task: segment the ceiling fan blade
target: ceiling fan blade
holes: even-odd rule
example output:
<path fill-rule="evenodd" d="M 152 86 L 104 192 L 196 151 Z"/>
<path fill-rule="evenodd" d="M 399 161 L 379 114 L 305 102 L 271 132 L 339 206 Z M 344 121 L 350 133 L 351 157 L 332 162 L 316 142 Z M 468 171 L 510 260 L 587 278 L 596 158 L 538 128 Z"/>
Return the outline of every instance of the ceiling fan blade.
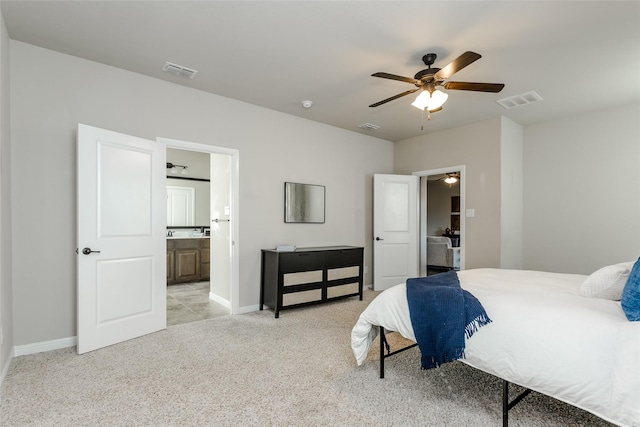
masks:
<path fill-rule="evenodd" d="M 474 91 L 485 92 L 498 93 L 504 88 L 505 84 L 491 83 L 483 83 L 461 82 L 446 82 L 441 85 L 446 89 L 459 90 Z"/>
<path fill-rule="evenodd" d="M 373 108 L 399 98 L 415 92 L 416 91 L 420 89 L 421 88 L 414 88 L 416 89 L 409 90 L 394 96 L 378 102 L 373 104 L 369 105 L 369 107 Z"/>
<path fill-rule="evenodd" d="M 467 51 L 454 60 L 443 68 L 438 71 L 433 77 L 437 80 L 445 80 L 449 78 L 454 74 L 477 60 L 481 58 L 481 55 L 475 52 Z"/>
<path fill-rule="evenodd" d="M 395 80 L 413 84 L 419 83 L 418 81 L 413 78 L 405 77 L 387 73 L 383 72 L 379 72 L 372 74 L 373 77 L 377 77 Z"/>

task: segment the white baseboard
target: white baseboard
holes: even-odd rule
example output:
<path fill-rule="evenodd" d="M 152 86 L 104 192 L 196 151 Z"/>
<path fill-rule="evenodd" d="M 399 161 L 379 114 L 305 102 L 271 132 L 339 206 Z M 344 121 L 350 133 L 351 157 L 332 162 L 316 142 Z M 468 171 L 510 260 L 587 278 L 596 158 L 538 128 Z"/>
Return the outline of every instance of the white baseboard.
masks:
<path fill-rule="evenodd" d="M 40 342 L 26 345 L 14 346 L 14 357 L 32 354 L 54 350 L 76 346 L 77 344 L 77 337 L 73 336 L 75 337 L 71 337 L 54 340 Z"/>
<path fill-rule="evenodd" d="M 224 306 L 226 308 L 230 310 L 231 309 L 231 305 L 230 301 L 210 292 L 209 295 L 209 299 Z M 256 311 L 259 309 L 259 305 L 254 305 L 250 306 L 240 307 L 238 312 L 235 314 L 244 314 Z"/>
<path fill-rule="evenodd" d="M 4 378 L 12 357 L 15 357 L 49 351 L 76 346 L 77 344 L 77 336 L 65 338 L 24 345 L 14 346 L 13 351 L 13 355 L 9 359 L 3 368 L 0 378 L 0 385 Z M 210 293 L 208 298 L 230 309 L 230 303 L 229 301 L 211 293 Z M 237 314 L 244 314 L 260 310 L 259 309 L 259 304 L 248 306 L 240 307 Z"/>
<path fill-rule="evenodd" d="M 215 302 L 224 306 L 225 308 L 230 309 L 231 306 L 230 301 L 223 298 L 211 292 L 209 294 L 209 299 Z"/>
<path fill-rule="evenodd" d="M 12 360 L 14 356 L 14 350 L 12 349 L 9 354 L 7 360 L 6 360 L 1 372 L 0 373 L 0 390 L 2 385 L 3 384 L 9 369 Z"/>
<path fill-rule="evenodd" d="M 258 311 L 260 306 L 258 305 L 260 304 L 256 304 L 256 305 L 240 307 L 239 310 L 237 314 L 244 314 L 256 311 Z"/>

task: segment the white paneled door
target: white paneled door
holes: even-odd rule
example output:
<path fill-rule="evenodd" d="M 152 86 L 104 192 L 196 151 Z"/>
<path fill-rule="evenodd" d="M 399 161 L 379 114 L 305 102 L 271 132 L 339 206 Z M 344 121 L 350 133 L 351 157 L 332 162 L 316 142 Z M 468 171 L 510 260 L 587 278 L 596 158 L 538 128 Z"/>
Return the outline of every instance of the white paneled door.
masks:
<path fill-rule="evenodd" d="M 166 190 L 165 186 L 166 164 L 165 144 L 79 124 L 78 130 L 77 153 L 77 238 L 78 256 L 77 269 L 78 339 L 77 350 L 80 354 L 140 336 L 166 328 Z"/>
<path fill-rule="evenodd" d="M 418 273 L 418 186 L 418 176 L 375 174 L 374 179 L 374 211 L 373 215 L 374 261 L 373 269 L 374 277 L 373 286 L 376 291 L 387 289 L 392 286 L 405 282 L 408 277 L 417 277 Z"/>

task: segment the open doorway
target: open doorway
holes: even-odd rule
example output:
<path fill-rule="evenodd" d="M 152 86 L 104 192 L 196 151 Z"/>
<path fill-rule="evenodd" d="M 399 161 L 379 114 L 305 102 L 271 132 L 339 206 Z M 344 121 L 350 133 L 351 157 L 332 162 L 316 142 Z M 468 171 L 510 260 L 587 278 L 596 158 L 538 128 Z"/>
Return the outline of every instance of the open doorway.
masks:
<path fill-rule="evenodd" d="M 464 166 L 455 166 L 446 168 L 423 171 L 414 174 L 420 176 L 420 237 L 419 241 L 420 249 L 420 275 L 424 276 L 448 270 L 459 270 L 464 269 L 464 249 L 466 240 L 464 234 L 465 227 L 464 214 Z"/>
<path fill-rule="evenodd" d="M 238 245 L 237 203 L 238 195 L 238 151 L 195 143 L 157 138 L 167 145 L 167 325 L 172 325 L 202 320 L 238 312 L 238 270 L 236 253 Z M 180 187 L 189 187 L 187 192 Z M 175 201 L 170 197 L 175 194 Z"/>
<path fill-rule="evenodd" d="M 211 273 L 220 275 L 226 273 L 215 268 L 211 269 L 211 260 L 220 257 L 211 248 L 211 211 L 213 198 L 229 200 L 229 188 L 216 185 L 220 180 L 211 181 L 212 168 L 220 175 L 228 174 L 228 168 L 222 163 L 222 171 L 218 172 L 218 167 L 212 165 L 220 160 L 211 158 L 218 155 L 196 151 L 166 148 L 167 224 L 167 235 L 166 239 L 167 251 L 167 325 L 171 326 L 223 316 L 229 314 L 229 308 L 209 298 L 211 291 L 211 283 L 214 279 L 219 282 L 221 278 L 211 277 Z"/>

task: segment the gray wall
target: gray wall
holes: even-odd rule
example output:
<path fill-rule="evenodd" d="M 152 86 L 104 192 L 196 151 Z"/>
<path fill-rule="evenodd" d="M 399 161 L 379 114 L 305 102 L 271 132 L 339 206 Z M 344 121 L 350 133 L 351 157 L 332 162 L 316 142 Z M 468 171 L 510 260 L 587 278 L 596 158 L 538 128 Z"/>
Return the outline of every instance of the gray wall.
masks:
<path fill-rule="evenodd" d="M 557 120 L 525 127 L 524 139 L 524 268 L 531 269 L 588 274 L 605 265 L 634 260 L 640 256 L 640 103 Z"/>
<path fill-rule="evenodd" d="M 166 161 L 170 163 L 187 166 L 188 178 L 197 178 L 210 179 L 210 157 L 208 153 L 204 153 L 187 150 L 176 149 L 172 148 L 167 148 L 166 153 Z M 167 176 L 174 176 L 167 168 Z M 177 168 L 181 173 L 182 169 Z M 177 174 L 178 177 L 183 175 Z"/>
<path fill-rule="evenodd" d="M 588 274 L 605 265 L 638 259 L 640 254 L 640 116 L 640 103 L 629 105 L 523 127 L 503 117 L 397 142 L 395 149 L 395 173 L 405 173 L 465 164 L 467 173 L 466 188 L 467 208 L 476 208 L 476 218 L 466 218 L 466 267 L 499 267 Z"/>
<path fill-rule="evenodd" d="M 523 141 L 523 126 L 503 117 L 501 121 L 501 223 L 501 240 L 500 247 L 501 261 L 501 268 L 523 269 Z"/>
<path fill-rule="evenodd" d="M 0 326 L 3 338 L 0 348 L 0 378 L 3 378 L 9 363 L 13 348 L 12 271 L 12 255 L 11 246 L 12 242 L 11 217 L 11 169 L 10 118 L 10 78 L 9 65 L 10 61 L 9 46 L 9 39 L 2 15 L 0 10 L 0 164 L 0 297 Z"/>
<path fill-rule="evenodd" d="M 230 287 L 228 285 L 231 281 L 231 254 L 229 249 L 231 245 L 231 222 L 211 222 L 211 252 L 212 256 L 210 286 L 210 292 L 226 301 L 231 301 Z M 231 184 L 231 156 L 216 154 L 210 154 L 210 162 L 212 194 L 214 195 L 211 205 L 211 219 L 230 219 L 230 214 L 225 214 L 225 208 L 231 206 L 230 192 Z"/>
<path fill-rule="evenodd" d="M 29 196 L 14 198 L 14 230 L 20 230 L 20 238 L 14 242 L 14 346 L 76 336 L 76 288 L 75 145 L 77 124 L 82 123 L 153 140 L 161 137 L 238 149 L 240 162 L 239 202 L 240 216 L 239 256 L 240 270 L 239 307 L 258 307 L 259 297 L 260 249 L 291 242 L 301 247 L 341 244 L 365 246 L 365 264 L 371 265 L 372 174 L 393 171 L 393 144 L 373 137 L 343 130 L 85 60 L 11 40 L 12 133 L 14 177 L 13 194 Z M 324 184 L 327 192 L 327 220 L 325 224 L 283 224 L 283 184 L 286 180 Z M 180 109 L 166 107 L 180 104 Z"/>
<path fill-rule="evenodd" d="M 395 173 L 406 174 L 426 170 L 447 168 L 452 166 L 465 165 L 465 196 L 467 209 L 475 209 L 475 218 L 466 218 L 464 244 L 466 253 L 465 268 L 492 267 L 500 267 L 500 179 L 501 119 L 496 118 L 443 131 L 419 136 L 401 141 L 395 143 Z"/>

